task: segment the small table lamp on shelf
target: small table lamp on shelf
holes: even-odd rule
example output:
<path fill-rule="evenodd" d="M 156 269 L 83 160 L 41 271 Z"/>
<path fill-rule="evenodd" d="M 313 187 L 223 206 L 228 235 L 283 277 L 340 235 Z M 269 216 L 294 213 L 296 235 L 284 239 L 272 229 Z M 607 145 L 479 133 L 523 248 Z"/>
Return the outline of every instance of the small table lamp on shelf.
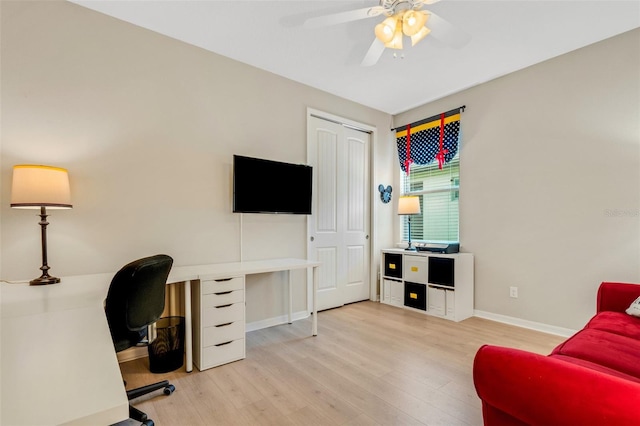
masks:
<path fill-rule="evenodd" d="M 420 214 L 421 212 L 419 198 L 418 196 L 400 196 L 398 200 L 398 215 L 408 215 L 408 245 L 404 250 L 411 251 L 417 250 L 412 246 L 411 239 L 411 215 Z"/>
<path fill-rule="evenodd" d="M 40 216 L 42 255 L 42 276 L 30 281 L 30 285 L 41 285 L 59 283 L 61 278 L 50 276 L 48 272 L 50 268 L 47 263 L 47 247 L 46 228 L 49 223 L 46 220 L 47 216 L 46 209 L 68 209 L 72 208 L 70 200 L 70 189 L 67 169 L 40 165 L 16 165 L 13 169 L 13 176 L 11 198 L 11 207 L 23 209 L 40 209 Z"/>

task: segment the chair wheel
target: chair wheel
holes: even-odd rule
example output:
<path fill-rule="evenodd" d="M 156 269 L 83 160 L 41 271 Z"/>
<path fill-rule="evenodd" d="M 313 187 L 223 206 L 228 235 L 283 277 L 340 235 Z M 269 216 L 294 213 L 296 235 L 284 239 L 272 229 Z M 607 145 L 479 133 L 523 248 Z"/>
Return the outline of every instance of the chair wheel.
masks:
<path fill-rule="evenodd" d="M 146 426 L 154 426 L 154 421 L 150 419 L 147 420 L 142 423 L 142 424 Z"/>
<path fill-rule="evenodd" d="M 172 394 L 175 390 L 175 386 L 170 384 L 171 385 L 166 386 L 163 391 L 165 395 L 168 395 Z"/>

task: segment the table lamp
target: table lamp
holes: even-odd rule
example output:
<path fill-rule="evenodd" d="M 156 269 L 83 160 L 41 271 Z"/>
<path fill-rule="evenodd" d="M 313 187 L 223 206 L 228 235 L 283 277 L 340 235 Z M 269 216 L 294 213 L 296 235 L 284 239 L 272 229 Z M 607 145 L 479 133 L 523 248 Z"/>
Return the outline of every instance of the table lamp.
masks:
<path fill-rule="evenodd" d="M 39 165 L 16 165 L 13 169 L 13 176 L 11 198 L 11 207 L 25 209 L 40 209 L 40 216 L 42 255 L 42 276 L 30 281 L 30 285 L 42 285 L 60 283 L 60 278 L 50 276 L 48 272 L 50 268 L 47 263 L 47 249 L 46 228 L 49 223 L 46 220 L 47 216 L 46 209 L 67 209 L 72 208 L 70 201 L 70 191 L 68 173 L 66 169 L 56 167 Z"/>
<path fill-rule="evenodd" d="M 398 200 L 398 215 L 408 215 L 408 245 L 404 250 L 411 251 L 417 250 L 412 246 L 411 239 L 411 215 L 417 214 L 421 213 L 419 197 L 417 196 L 400 196 Z"/>

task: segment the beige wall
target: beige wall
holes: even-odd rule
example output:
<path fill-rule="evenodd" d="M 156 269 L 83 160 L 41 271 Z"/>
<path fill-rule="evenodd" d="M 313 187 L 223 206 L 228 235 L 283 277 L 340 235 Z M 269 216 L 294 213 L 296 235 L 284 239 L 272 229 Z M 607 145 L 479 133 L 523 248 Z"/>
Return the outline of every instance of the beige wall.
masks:
<path fill-rule="evenodd" d="M 462 249 L 475 254 L 475 310 L 572 329 L 580 328 L 595 311 L 595 292 L 602 280 L 640 282 L 640 30 L 635 30 L 556 58 L 409 111 L 394 117 L 394 123 L 399 126 L 462 105 L 468 106 L 462 116 L 463 146 L 461 151 L 460 234 Z M 519 299 L 509 298 L 509 286 L 519 287 Z"/>
<path fill-rule="evenodd" d="M 378 146 L 374 146 L 373 183 L 392 180 L 389 126 L 391 116 L 66 2 L 2 2 L 2 99 L 2 181 L 1 264 L 3 280 L 31 279 L 39 275 L 40 244 L 36 212 L 9 209 L 11 166 L 22 163 L 43 163 L 69 168 L 74 210 L 52 212 L 48 232 L 51 273 L 58 276 L 113 271 L 134 258 L 162 252 L 173 255 L 176 266 L 239 260 L 242 245 L 244 260 L 306 256 L 306 217 L 289 215 L 244 215 L 240 242 L 240 215 L 231 213 L 232 155 L 239 154 L 298 163 L 306 163 L 306 108 L 310 107 L 378 127 Z M 255 277 L 248 283 L 247 308 L 249 322 L 283 314 L 284 301 L 280 286 L 285 280 L 284 273 Z M 377 250 L 392 243 L 392 210 L 374 202 L 374 218 L 379 226 L 373 245 Z M 306 309 L 304 291 L 296 291 L 295 311 Z"/>

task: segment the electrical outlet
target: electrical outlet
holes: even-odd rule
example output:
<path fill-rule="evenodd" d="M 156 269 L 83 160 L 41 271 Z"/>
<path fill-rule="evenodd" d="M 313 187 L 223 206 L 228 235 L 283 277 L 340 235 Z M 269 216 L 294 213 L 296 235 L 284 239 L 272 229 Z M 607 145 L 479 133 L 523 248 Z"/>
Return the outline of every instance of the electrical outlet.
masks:
<path fill-rule="evenodd" d="M 513 298 L 518 298 L 518 287 L 511 286 L 510 289 L 510 297 Z"/>

